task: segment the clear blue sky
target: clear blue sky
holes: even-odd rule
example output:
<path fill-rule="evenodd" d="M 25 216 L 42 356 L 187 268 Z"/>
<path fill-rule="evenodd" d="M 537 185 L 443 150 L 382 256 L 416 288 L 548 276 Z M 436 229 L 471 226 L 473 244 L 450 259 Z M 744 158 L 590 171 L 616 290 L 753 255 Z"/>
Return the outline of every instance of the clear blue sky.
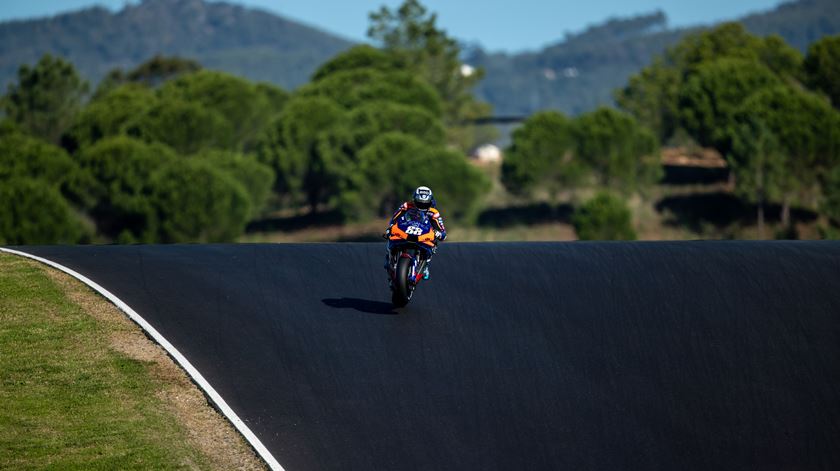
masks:
<path fill-rule="evenodd" d="M 560 40 L 567 31 L 574 32 L 613 16 L 625 16 L 662 9 L 667 15 L 671 26 L 679 26 L 709 23 L 723 19 L 730 19 L 758 10 L 765 10 L 780 4 L 779 0 L 507 0 L 423 0 L 423 4 L 439 14 L 439 24 L 453 36 L 462 40 L 478 42 L 488 49 L 514 51 L 533 49 Z M 367 25 L 367 13 L 384 4 L 393 7 L 400 4 L 401 0 L 227 0 L 233 3 L 255 6 L 286 16 L 354 40 L 363 40 Z M 129 2 L 125 0 L 0 0 L 0 20 L 50 15 L 95 4 L 117 9 Z"/>

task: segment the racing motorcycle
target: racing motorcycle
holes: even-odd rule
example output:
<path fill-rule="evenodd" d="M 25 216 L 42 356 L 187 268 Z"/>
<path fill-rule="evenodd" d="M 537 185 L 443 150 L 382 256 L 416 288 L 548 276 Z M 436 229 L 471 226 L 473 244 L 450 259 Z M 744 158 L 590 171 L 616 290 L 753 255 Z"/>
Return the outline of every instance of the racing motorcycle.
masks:
<path fill-rule="evenodd" d="M 409 302 L 416 287 L 423 278 L 424 269 L 428 260 L 436 249 L 436 235 L 431 222 L 425 212 L 412 207 L 395 221 L 388 231 L 389 273 L 392 296 L 392 302 L 395 307 L 403 307 Z"/>

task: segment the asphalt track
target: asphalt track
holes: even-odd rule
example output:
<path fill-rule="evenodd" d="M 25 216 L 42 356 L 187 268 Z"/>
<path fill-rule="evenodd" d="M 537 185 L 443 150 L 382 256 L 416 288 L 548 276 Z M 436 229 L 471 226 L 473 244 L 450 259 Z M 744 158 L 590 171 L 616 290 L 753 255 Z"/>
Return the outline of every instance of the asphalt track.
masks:
<path fill-rule="evenodd" d="M 382 244 L 36 247 L 21 249 L 60 263 L 93 279 L 134 308 L 195 365 L 287 470 L 542 469 L 546 470 L 685 469 L 840 469 L 840 244 L 827 242 L 687 242 L 671 243 L 444 244 L 433 264 L 432 280 L 419 288 L 408 308 L 392 311 L 385 281 Z"/>

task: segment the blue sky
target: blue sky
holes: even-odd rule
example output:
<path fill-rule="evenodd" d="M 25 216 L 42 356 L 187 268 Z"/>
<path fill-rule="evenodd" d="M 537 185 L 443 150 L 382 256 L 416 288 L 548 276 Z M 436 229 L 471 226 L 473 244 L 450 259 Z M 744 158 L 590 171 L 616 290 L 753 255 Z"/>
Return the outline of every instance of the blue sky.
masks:
<path fill-rule="evenodd" d="M 489 0 L 424 0 L 423 4 L 439 14 L 439 24 L 453 36 L 466 41 L 474 41 L 491 50 L 517 51 L 536 48 L 562 39 L 565 32 L 574 32 L 612 16 L 626 16 L 661 9 L 666 13 L 672 26 L 678 26 L 710 23 L 718 20 L 734 18 L 758 10 L 765 10 L 780 4 L 778 0 Z M 263 8 L 354 40 L 363 40 L 367 25 L 367 13 L 384 4 L 393 7 L 400 4 L 401 0 L 229 0 L 230 2 Z M 117 9 L 129 2 L 125 0 L 0 0 L 0 20 L 16 19 L 37 16 L 44 16 L 95 4 Z"/>

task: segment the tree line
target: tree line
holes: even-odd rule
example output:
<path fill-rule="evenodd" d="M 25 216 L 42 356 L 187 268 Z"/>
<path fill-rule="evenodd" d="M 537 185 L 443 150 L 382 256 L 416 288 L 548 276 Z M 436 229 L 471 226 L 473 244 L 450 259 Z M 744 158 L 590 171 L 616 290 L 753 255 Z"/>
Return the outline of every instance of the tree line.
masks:
<path fill-rule="evenodd" d="M 828 236 L 840 222 L 840 65 L 840 36 L 828 36 L 812 44 L 804 56 L 777 36 L 758 37 L 750 34 L 739 23 L 731 23 L 687 36 L 630 79 L 627 85 L 615 93 L 619 109 L 603 108 L 571 119 L 557 112 L 542 112 L 530 118 L 515 133 L 501 175 L 506 186 L 515 192 L 529 192 L 536 188 L 553 189 L 595 185 L 625 195 L 655 183 L 659 177 L 659 165 L 653 158 L 659 145 L 690 143 L 716 149 L 729 163 L 738 196 L 756 204 L 759 235 L 764 238 L 764 207 L 771 202 L 782 206 L 782 237 L 793 236 L 790 209 L 794 205 L 818 210 L 831 224 L 823 228 Z"/>
<path fill-rule="evenodd" d="M 114 70 L 92 91 L 70 62 L 46 55 L 35 66 L 24 65 L 0 102 L 0 244 L 80 242 L 215 242 L 236 240 L 248 222 L 276 208 L 336 211 L 348 221 L 385 216 L 419 184 L 432 186 L 447 214 L 466 222 L 475 217 L 492 183 L 463 156 L 472 145 L 492 138 L 491 130 L 462 123 L 491 113 L 488 105 L 475 99 L 472 91 L 484 72 L 461 74 L 460 46 L 436 25 L 436 18 L 416 0 L 405 0 L 401 7 L 372 12 L 369 36 L 378 46 L 359 45 L 335 56 L 316 70 L 309 83 L 292 92 L 207 69 L 188 59 L 156 57 L 131 70 Z M 805 57 L 777 36 L 755 37 L 734 23 L 687 36 L 630 79 L 616 94 L 618 109 L 605 107 L 572 118 L 554 110 L 535 114 L 515 131 L 501 171 L 501 182 L 509 193 L 526 197 L 540 191 L 554 196 L 573 189 L 596 189 L 599 193 L 580 207 L 572 221 L 580 238 L 635 238 L 624 202 L 630 194 L 644 193 L 661 178 L 659 146 L 690 142 L 717 149 L 728 160 L 739 196 L 756 203 L 760 232 L 763 228 L 765 204 L 781 204 L 784 237 L 791 232 L 790 210 L 795 206 L 816 209 L 829 221 L 824 234 L 833 235 L 840 220 L 840 69 L 840 37 L 827 37 L 811 45 Z"/>
<path fill-rule="evenodd" d="M 113 70 L 92 93 L 71 62 L 47 55 L 34 66 L 23 65 L 2 100 L 3 119 L 0 129 L 0 244 L 29 244 L 88 242 L 215 242 L 236 240 L 248 222 L 269 207 L 334 209 L 350 220 L 386 215 L 419 184 L 431 185 L 455 218 L 474 217 L 481 197 L 491 186 L 486 176 L 468 163 L 461 149 L 472 144 L 480 130 L 456 124 L 490 111 L 469 93 L 478 78 L 461 75 L 458 44 L 436 26 L 436 18 L 415 1 L 408 0 L 396 11 L 385 8 L 371 15 L 371 37 L 382 47 L 358 46 L 334 57 L 315 72 L 310 83 L 291 93 L 274 86 L 204 69 L 193 60 L 156 57 L 132 70 Z"/>

